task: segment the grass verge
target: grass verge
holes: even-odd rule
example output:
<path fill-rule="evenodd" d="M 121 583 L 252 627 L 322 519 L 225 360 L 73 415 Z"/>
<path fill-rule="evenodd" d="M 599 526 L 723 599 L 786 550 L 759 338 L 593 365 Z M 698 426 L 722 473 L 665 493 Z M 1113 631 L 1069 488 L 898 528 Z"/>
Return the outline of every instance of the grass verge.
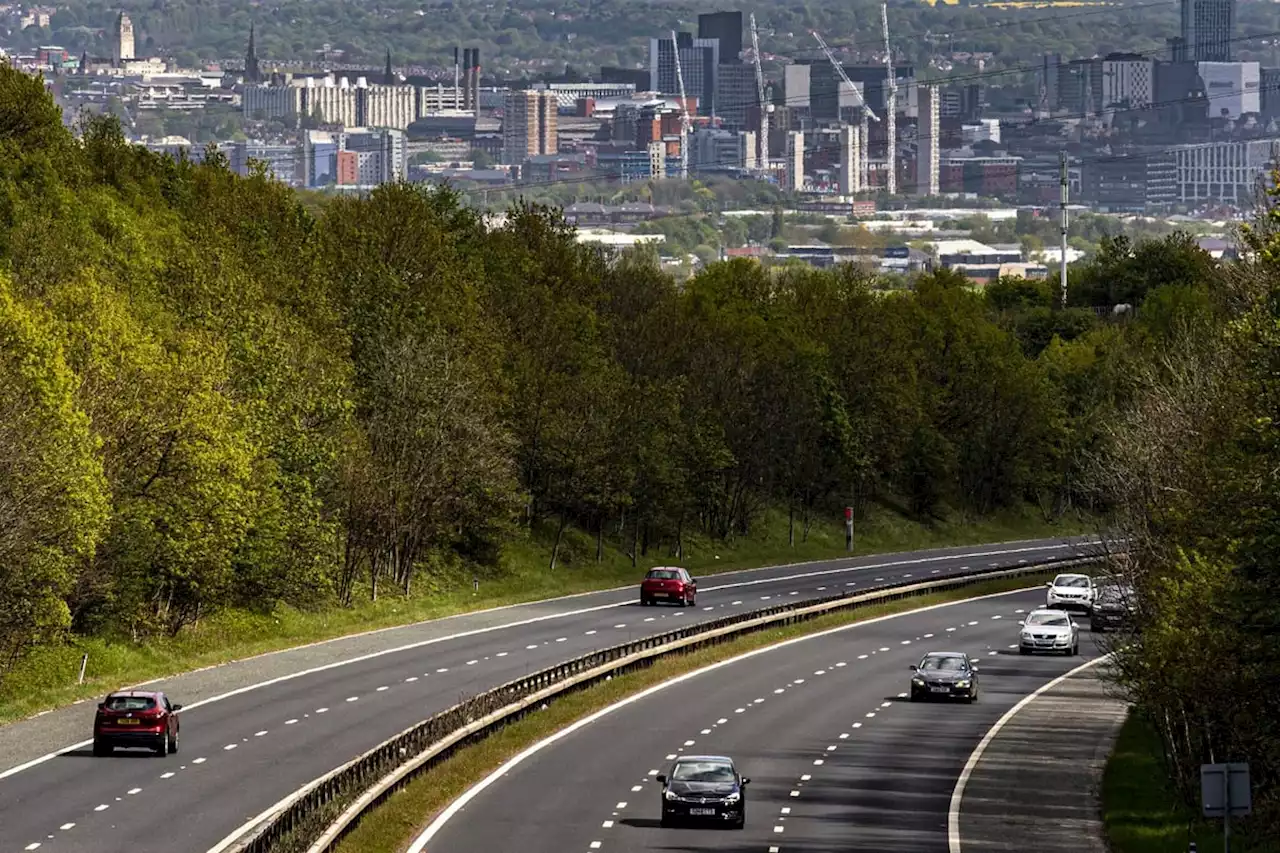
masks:
<path fill-rule="evenodd" d="M 339 853 L 389 853 L 405 849 L 417 834 L 447 805 L 517 753 L 579 719 L 646 688 L 701 667 L 792 638 L 887 615 L 987 594 L 1035 587 L 1052 577 L 1052 572 L 1035 576 L 978 584 L 968 588 L 822 616 L 805 623 L 750 634 L 738 640 L 684 654 L 658 659 L 653 665 L 567 695 L 548 704 L 547 709 L 524 718 L 477 743 L 463 749 L 410 782 L 369 813 L 334 849 Z"/>
<path fill-rule="evenodd" d="M 1112 853 L 1187 853 L 1193 841 L 1201 851 L 1217 851 L 1223 848 L 1220 822 L 1208 823 L 1183 805 L 1170 784 L 1162 760 L 1162 747 L 1156 732 L 1141 715 L 1131 712 L 1121 729 L 1105 770 L 1102 789 L 1102 800 L 1104 824 Z M 1233 831 L 1233 851 L 1243 853 L 1264 848 L 1249 846 L 1244 839 L 1237 840 Z"/>
<path fill-rule="evenodd" d="M 66 644 L 37 650 L 4 676 L 0 684 L 0 724 L 127 685 L 268 652 L 370 630 L 444 617 L 474 610 L 620 586 L 635 582 L 639 571 L 674 560 L 666 549 L 654 547 L 633 566 L 620 544 L 606 539 L 603 559 L 597 563 L 595 538 L 581 530 L 568 530 L 556 569 L 550 571 L 548 537 L 540 533 L 508 545 L 500 567 L 481 574 L 460 566 L 434 571 L 407 595 L 385 590 L 375 602 L 362 595 L 354 606 L 305 611 L 281 605 L 268 614 L 233 610 L 220 612 L 175 637 L 136 642 L 118 638 L 78 637 Z M 978 519 L 957 516 L 926 526 L 885 508 L 877 508 L 855 530 L 855 555 L 1077 534 L 1093 528 L 1092 519 L 1075 517 L 1048 524 L 1034 508 L 1025 507 Z M 750 536 L 727 543 L 690 535 L 681 563 L 698 575 L 771 565 L 845 556 L 843 525 L 829 521 L 815 520 L 805 538 L 797 520 L 795 545 L 790 544 L 786 513 L 767 512 Z M 83 654 L 89 654 L 85 685 L 76 683 Z"/>

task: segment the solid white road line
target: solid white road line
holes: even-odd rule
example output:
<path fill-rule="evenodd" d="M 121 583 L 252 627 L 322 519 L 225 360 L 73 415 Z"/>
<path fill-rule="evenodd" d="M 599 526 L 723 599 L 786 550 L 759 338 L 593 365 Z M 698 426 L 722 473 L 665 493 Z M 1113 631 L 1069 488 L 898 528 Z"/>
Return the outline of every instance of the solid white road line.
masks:
<path fill-rule="evenodd" d="M 618 701 L 577 721 L 530 746 L 503 764 L 448 805 L 411 844 L 406 853 L 423 853 L 428 843 L 442 830 L 445 825 L 486 789 L 532 756 L 583 728 L 615 712 L 669 688 L 730 665 L 786 647 L 877 623 L 981 600 L 1024 593 L 1040 589 L 1035 587 L 985 595 L 954 602 L 947 602 L 858 622 L 783 641 L 779 643 L 746 652 L 742 654 L 669 679 Z M 236 838 L 232 835 L 223 845 L 213 849 L 208 853 L 220 853 Z"/>
<path fill-rule="evenodd" d="M 436 644 L 523 626 L 631 605 L 633 601 L 628 600 L 539 616 L 460 632 L 407 644 L 291 673 L 236 689 L 188 704 L 183 709 L 187 713 L 202 706 L 299 678 L 338 668 Z M 841 568 L 724 584 L 705 588 L 706 592 L 856 571 L 920 564 L 955 559 L 959 556 L 993 556 L 1059 550 L 1071 547 L 1063 543 L 1014 548 L 1010 547 L 973 554 L 955 555 L 942 555 L 864 565 L 849 565 Z M 438 621 L 479 615 L 538 604 L 548 604 L 589 595 L 600 595 L 625 591 L 631 586 L 558 597 L 541 601 L 502 606 L 444 618 Z M 0 780 L 16 775 L 68 752 L 90 746 L 93 739 L 86 739 L 0 772 Z M 267 653 L 255 657 L 264 657 L 323 645 L 347 639 L 413 627 L 409 625 L 383 628 Z M 827 563 L 832 560 L 816 560 L 805 562 L 723 573 L 727 576 Z M 219 664 L 165 677 L 172 678 L 227 665 Z M 138 688 L 166 680 L 162 678 L 131 685 Z M 1020 540 L 1006 544 L 1011 545 L 1037 540 Z"/>
<path fill-rule="evenodd" d="M 974 769 L 989 745 L 1004 727 L 1025 707 L 1046 692 L 1075 675 L 1101 663 L 1112 656 L 1108 654 L 1093 659 L 1078 666 L 1040 687 L 1022 699 L 1004 714 L 988 731 L 971 754 L 960 774 L 952 793 L 948 814 L 948 837 L 949 853 L 961 853 L 961 843 L 959 823 L 961 805 L 965 789 Z"/>

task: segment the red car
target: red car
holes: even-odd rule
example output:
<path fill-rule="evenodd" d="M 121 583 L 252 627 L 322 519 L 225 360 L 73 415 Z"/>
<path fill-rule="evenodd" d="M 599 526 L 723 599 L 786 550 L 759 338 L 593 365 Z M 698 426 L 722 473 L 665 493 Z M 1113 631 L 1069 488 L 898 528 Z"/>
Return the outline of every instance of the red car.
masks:
<path fill-rule="evenodd" d="M 641 584 L 640 602 L 643 607 L 662 601 L 678 603 L 682 606 L 692 606 L 696 604 L 697 584 L 685 569 L 677 567 L 657 567 L 649 571 Z"/>
<path fill-rule="evenodd" d="M 172 703 L 166 695 L 160 692 L 136 691 L 120 691 L 107 696 L 98 706 L 94 724 L 93 753 L 97 756 L 110 755 L 116 747 L 143 747 L 152 749 L 159 757 L 178 752 L 180 723 L 178 713 L 183 705 Z"/>

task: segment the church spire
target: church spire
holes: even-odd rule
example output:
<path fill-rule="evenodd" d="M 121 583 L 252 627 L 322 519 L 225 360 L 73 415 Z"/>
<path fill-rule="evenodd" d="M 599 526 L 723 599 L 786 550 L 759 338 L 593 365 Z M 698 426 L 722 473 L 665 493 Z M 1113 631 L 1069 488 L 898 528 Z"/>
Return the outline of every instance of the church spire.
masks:
<path fill-rule="evenodd" d="M 244 79 L 246 83 L 260 83 L 261 77 L 258 59 L 256 52 L 255 39 L 255 28 L 251 22 L 248 44 L 245 58 Z"/>
<path fill-rule="evenodd" d="M 386 54 L 386 62 L 384 74 L 384 83 L 387 85 L 396 85 L 398 81 L 394 73 L 392 66 L 391 50 L 388 47 Z"/>

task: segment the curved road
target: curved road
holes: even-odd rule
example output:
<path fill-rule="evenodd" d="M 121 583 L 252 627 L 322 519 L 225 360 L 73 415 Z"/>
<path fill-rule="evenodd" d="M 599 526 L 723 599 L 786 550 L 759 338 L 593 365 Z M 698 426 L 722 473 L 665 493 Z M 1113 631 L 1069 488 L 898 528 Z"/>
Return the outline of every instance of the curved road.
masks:
<path fill-rule="evenodd" d="M 522 853 L 627 853 L 719 850 L 735 853 L 946 853 L 949 799 L 967 758 L 986 732 L 1018 699 L 1097 654 L 1086 625 L 1081 628 L 1081 656 L 1019 656 L 1016 651 L 1019 614 L 1044 603 L 1041 592 L 1021 592 L 970 600 L 825 633 L 738 660 L 661 689 L 578 728 L 506 771 L 452 814 L 446 810 L 422 840 L 431 853 L 521 849 Z M 652 778 L 681 753 L 731 755 L 749 778 L 746 829 L 658 827 L 660 786 Z M 911 703 L 905 697 L 910 675 L 906 668 L 928 650 L 962 650 L 979 659 L 981 691 L 977 704 Z"/>
<path fill-rule="evenodd" d="M 87 703 L 0 729 L 0 850 L 112 852 L 136 849 L 139 839 L 158 840 L 175 850 L 206 851 L 297 788 L 459 699 L 581 653 L 669 629 L 673 623 L 713 618 L 780 599 L 799 600 L 913 580 L 936 578 L 967 568 L 1013 565 L 1080 554 L 1089 549 L 1082 538 L 1020 542 L 803 564 L 719 575 L 702 579 L 697 609 L 638 608 L 634 589 L 608 591 L 433 621 L 255 658 L 161 681 L 156 685 L 184 704 L 181 753 L 164 759 L 137 752 L 94 760 L 82 741 L 90 732 L 94 705 Z"/>

